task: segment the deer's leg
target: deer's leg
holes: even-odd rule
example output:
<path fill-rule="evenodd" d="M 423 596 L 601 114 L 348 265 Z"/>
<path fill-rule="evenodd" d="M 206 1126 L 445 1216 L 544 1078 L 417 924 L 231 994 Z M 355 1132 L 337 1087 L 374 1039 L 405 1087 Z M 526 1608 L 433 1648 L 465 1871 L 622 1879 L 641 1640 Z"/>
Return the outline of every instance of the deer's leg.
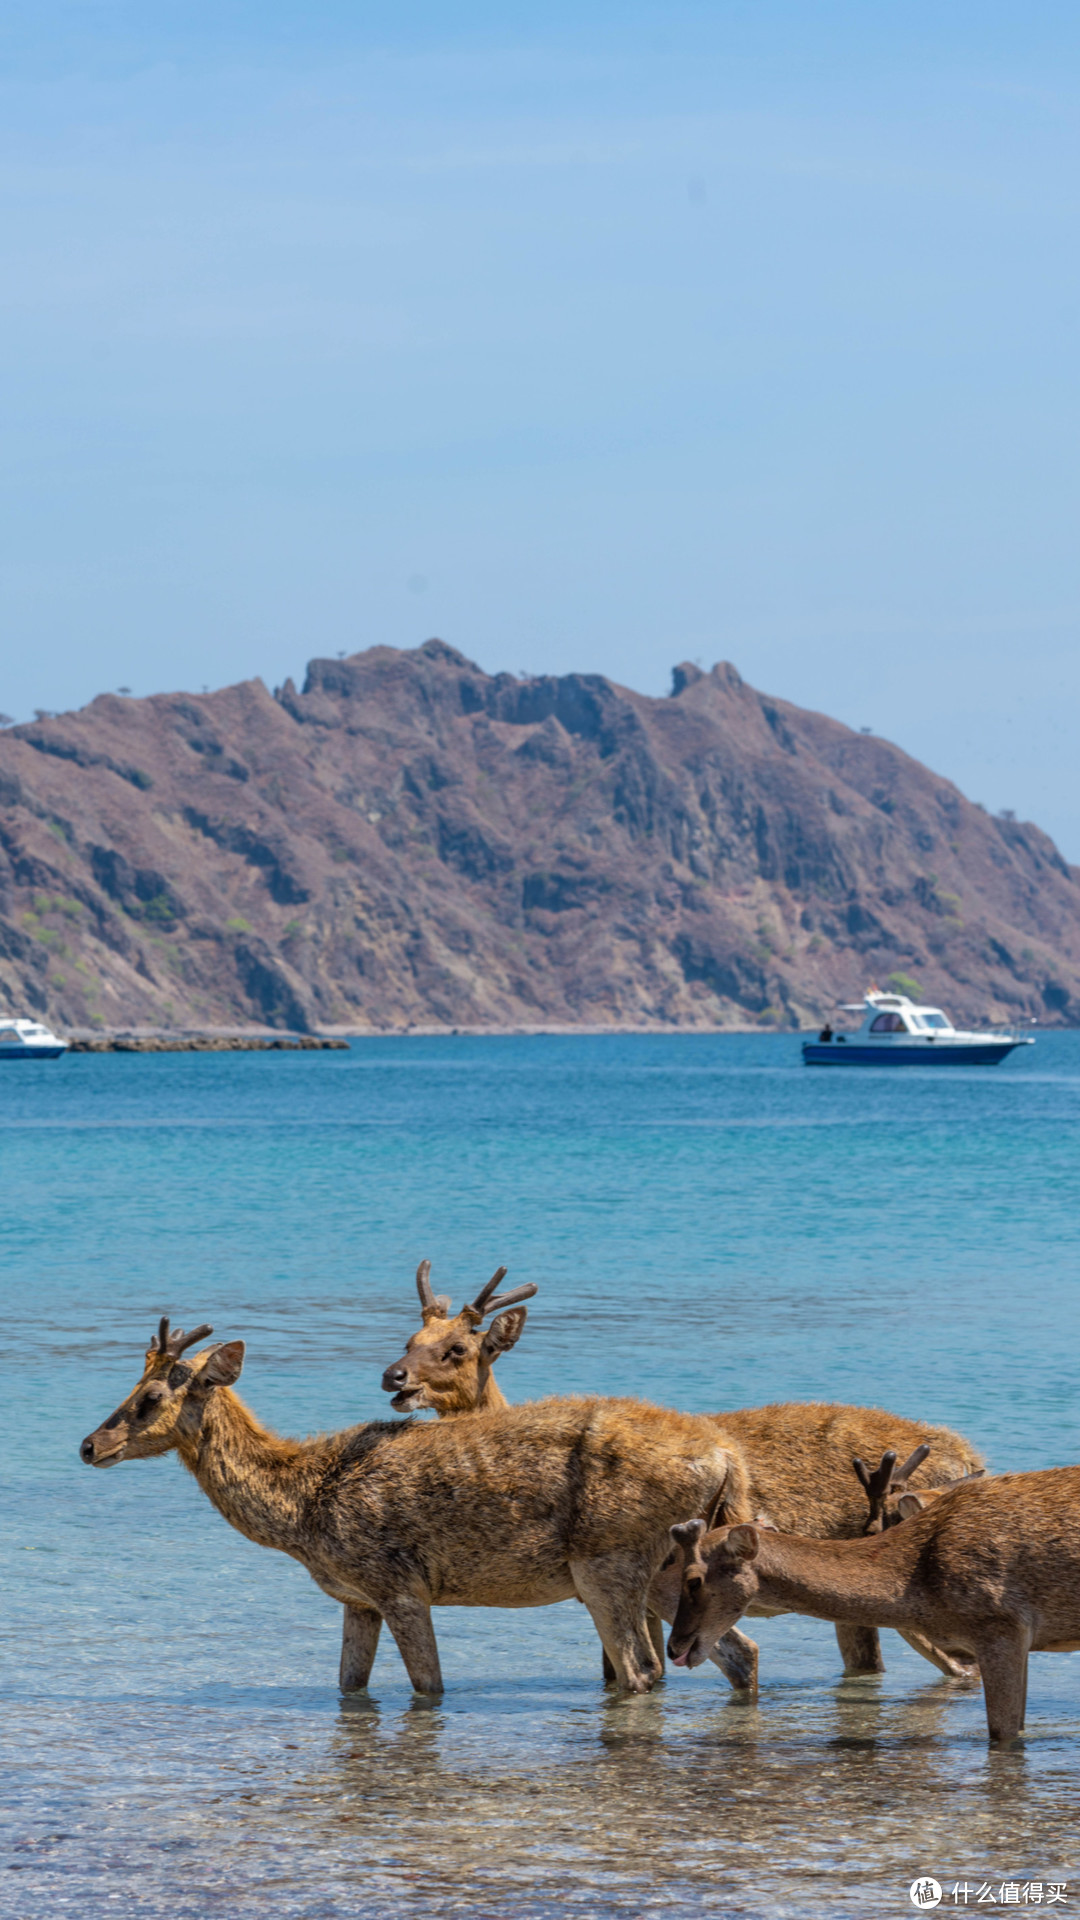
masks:
<path fill-rule="evenodd" d="M 916 1651 L 948 1677 L 962 1680 L 975 1681 L 979 1676 L 978 1667 L 973 1662 L 965 1662 L 937 1647 L 923 1635 L 914 1630 L 898 1629 L 902 1638 Z"/>
<path fill-rule="evenodd" d="M 835 1627 L 836 1636 L 844 1663 L 844 1670 L 847 1675 L 878 1673 L 885 1671 L 878 1630 L 874 1627 L 837 1623 Z"/>
<path fill-rule="evenodd" d="M 733 1627 L 714 1645 L 709 1654 L 710 1660 L 719 1667 L 733 1688 L 746 1692 L 752 1700 L 757 1700 L 759 1650 L 755 1642 Z"/>
<path fill-rule="evenodd" d="M 613 1553 L 592 1559 L 570 1561 L 571 1571 L 577 1593 L 588 1608 L 614 1672 L 615 1683 L 628 1692 L 641 1693 L 648 1691 L 662 1675 L 644 1615 L 649 1572 L 635 1555 Z"/>
<path fill-rule="evenodd" d="M 1005 1627 L 980 1639 L 977 1646 L 978 1660 L 983 1682 L 989 1737 L 991 1742 L 1006 1744 L 1016 1740 L 1023 1728 L 1025 1715 L 1028 1659 L 1031 1636 L 1025 1629 Z"/>
<path fill-rule="evenodd" d="M 646 1617 L 647 1627 L 654 1651 L 663 1672 L 664 1662 L 665 1640 L 663 1622 L 659 1614 L 647 1611 Z M 618 1680 L 616 1670 L 605 1649 L 602 1658 L 602 1670 L 605 1685 L 616 1685 Z"/>
<path fill-rule="evenodd" d="M 403 1660 L 410 1681 L 415 1691 L 421 1694 L 440 1694 L 443 1689 L 438 1651 L 429 1607 L 423 1602 L 407 1597 L 401 1597 L 386 1605 L 383 1614 Z"/>
<path fill-rule="evenodd" d="M 339 1685 L 342 1691 L 359 1691 L 367 1687 L 376 1652 L 383 1617 L 374 1611 L 347 1604 L 344 1610 L 342 1645 L 339 1675 Z"/>
<path fill-rule="evenodd" d="M 646 1612 L 646 1621 L 647 1629 L 662 1675 L 665 1665 L 665 1644 L 664 1623 L 659 1613 L 650 1610 Z"/>

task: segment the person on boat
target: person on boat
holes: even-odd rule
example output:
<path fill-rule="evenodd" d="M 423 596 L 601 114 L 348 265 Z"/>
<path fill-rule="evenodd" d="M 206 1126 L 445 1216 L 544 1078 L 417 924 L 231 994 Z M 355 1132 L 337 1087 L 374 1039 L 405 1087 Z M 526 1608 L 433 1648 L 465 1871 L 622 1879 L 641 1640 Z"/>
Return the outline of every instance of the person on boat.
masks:
<path fill-rule="evenodd" d="M 826 1022 L 819 1036 L 819 1042 L 824 1043 L 832 1042 L 833 1037 L 833 1031 L 827 1019 Z"/>

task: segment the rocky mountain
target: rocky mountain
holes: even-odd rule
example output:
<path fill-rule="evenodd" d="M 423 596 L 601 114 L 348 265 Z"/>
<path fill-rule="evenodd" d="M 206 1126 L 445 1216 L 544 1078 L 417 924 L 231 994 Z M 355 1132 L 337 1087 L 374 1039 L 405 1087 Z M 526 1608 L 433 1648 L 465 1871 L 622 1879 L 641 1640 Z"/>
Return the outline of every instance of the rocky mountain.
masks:
<path fill-rule="evenodd" d="M 299 1029 L 526 1025 L 800 1026 L 889 975 L 905 975 L 967 1022 L 1029 1015 L 1058 1024 L 1080 1016 L 1080 878 L 1037 827 L 987 813 L 891 744 L 751 690 L 731 665 L 677 667 L 670 697 L 646 698 L 594 675 L 492 678 L 438 640 L 409 653 L 379 647 L 344 660 L 313 660 L 301 693 L 289 681 L 272 695 L 256 680 L 207 695 L 101 696 L 85 708 L 0 732 L 0 1003 L 67 1027 L 261 1025 Z"/>

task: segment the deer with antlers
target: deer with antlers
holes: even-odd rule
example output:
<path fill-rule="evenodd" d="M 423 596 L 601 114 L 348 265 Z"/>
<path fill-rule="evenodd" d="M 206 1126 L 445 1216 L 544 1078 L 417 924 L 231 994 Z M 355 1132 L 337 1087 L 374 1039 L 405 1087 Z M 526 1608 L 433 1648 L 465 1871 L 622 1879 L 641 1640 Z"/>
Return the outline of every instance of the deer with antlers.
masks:
<path fill-rule="evenodd" d="M 522 1302 L 535 1296 L 539 1288 L 531 1282 L 500 1295 L 496 1292 L 508 1271 L 501 1265 L 476 1297 L 454 1314 L 449 1296 L 435 1294 L 430 1281 L 431 1262 L 423 1259 L 416 1272 L 416 1284 L 421 1306 L 421 1328 L 409 1338 L 402 1358 L 383 1372 L 382 1389 L 392 1394 L 391 1406 L 398 1412 L 433 1411 L 445 1419 L 508 1405 L 492 1374 L 495 1361 L 518 1342 L 528 1317 Z M 756 1692 L 758 1649 L 752 1640 L 736 1630 L 710 1655 L 734 1687 Z M 339 1683 L 346 1692 L 355 1684 L 354 1673 L 363 1669 L 363 1642 L 357 1643 L 357 1624 L 346 1610 Z M 649 1604 L 648 1629 L 659 1660 L 663 1660 L 663 1622 L 674 1617 Z M 605 1681 L 615 1680 L 615 1671 L 605 1651 L 603 1663 Z M 497 1316 L 485 1333 L 482 1321 L 493 1314 Z"/>
<path fill-rule="evenodd" d="M 939 1499 L 954 1488 L 985 1477 L 986 1469 L 981 1464 L 954 1478 L 918 1489 L 911 1488 L 908 1483 L 914 1470 L 920 1465 L 930 1451 L 929 1445 L 925 1444 L 915 1450 L 900 1467 L 896 1467 L 897 1453 L 893 1450 L 886 1451 L 876 1469 L 870 1469 L 864 1460 L 857 1458 L 853 1461 L 854 1470 L 867 1495 L 870 1511 L 862 1531 L 864 1535 L 871 1535 L 897 1525 Z M 895 1505 L 887 1504 L 895 1495 Z"/>
<path fill-rule="evenodd" d="M 921 1509 L 918 1495 L 904 1494 L 904 1523 L 857 1540 L 825 1541 L 765 1531 L 743 1524 L 708 1530 L 697 1520 L 672 1529 L 683 1586 L 668 1649 L 676 1664 L 694 1667 L 705 1657 L 712 1642 L 753 1606 L 762 1604 L 838 1622 L 892 1626 L 944 1649 L 959 1662 L 976 1662 L 983 1682 L 990 1741 L 1012 1742 L 1024 1727 L 1028 1653 L 1080 1651 L 1080 1466 L 985 1478 L 972 1474 Z"/>
<path fill-rule="evenodd" d="M 80 1447 L 82 1461 L 99 1468 L 175 1451 L 223 1517 L 250 1539 L 298 1559 L 325 1592 L 350 1607 L 365 1626 L 366 1684 L 383 1619 L 391 1630 L 415 1690 L 432 1695 L 443 1688 L 430 1608 L 437 1605 L 532 1608 L 576 1597 L 586 1604 L 623 1689 L 646 1692 L 661 1672 L 646 1626 L 646 1595 L 676 1517 L 712 1502 L 739 1472 L 714 1422 L 623 1399 L 559 1399 L 477 1414 L 467 1421 L 366 1423 L 336 1434 L 298 1441 L 277 1436 L 259 1422 L 232 1390 L 245 1358 L 242 1340 L 189 1352 L 212 1328 L 185 1335 L 162 1320 L 135 1388 Z"/>
<path fill-rule="evenodd" d="M 508 1269 L 501 1265 L 475 1298 L 453 1315 L 449 1296 L 434 1294 L 430 1281 L 431 1261 L 423 1260 L 415 1275 L 422 1311 L 422 1326 L 408 1341 L 402 1358 L 383 1372 L 382 1389 L 394 1395 L 391 1404 L 395 1411 L 413 1412 L 429 1408 L 444 1417 L 507 1406 L 492 1372 L 495 1361 L 516 1344 L 526 1324 L 526 1309 L 518 1304 L 537 1294 L 536 1284 L 525 1284 L 501 1295 L 496 1292 Z M 491 1315 L 497 1315 L 485 1333 L 482 1322 Z"/>
<path fill-rule="evenodd" d="M 759 1408 L 734 1410 L 712 1416 L 740 1460 L 740 1479 L 746 1490 L 747 1510 L 725 1509 L 725 1520 L 754 1519 L 788 1531 L 800 1530 L 822 1538 L 856 1538 L 868 1524 L 850 1475 L 853 1456 L 881 1454 L 896 1437 L 912 1450 L 899 1475 L 890 1471 L 890 1483 L 919 1479 L 924 1488 L 979 1467 L 979 1457 L 965 1440 L 947 1429 L 923 1427 L 879 1410 L 832 1403 L 782 1403 Z M 403 1358 L 384 1372 L 382 1384 L 396 1410 L 430 1408 L 443 1417 L 472 1413 L 480 1405 L 506 1405 L 491 1373 L 496 1359 L 519 1340 L 526 1321 L 525 1309 L 503 1310 L 538 1291 L 534 1286 L 492 1298 L 507 1269 L 502 1266 L 472 1303 L 453 1316 L 449 1299 L 432 1293 L 429 1261 L 423 1261 L 416 1275 L 423 1325 L 408 1341 Z M 757 1686 L 758 1648 L 736 1629 L 709 1653 L 733 1686 L 752 1695 Z M 884 1671 L 878 1630 L 840 1622 L 835 1630 L 847 1674 Z M 650 1590 L 650 1608 L 661 1620 L 673 1621 L 678 1601 L 681 1572 L 671 1556 Z M 969 1678 L 969 1669 L 917 1637 L 910 1644 L 949 1678 Z M 347 1619 L 342 1664 L 342 1685 L 350 1672 Z M 485 1335 L 480 1321 L 494 1310 L 500 1317 Z M 924 1467 L 932 1443 L 934 1466 Z"/>
<path fill-rule="evenodd" d="M 930 1453 L 930 1445 L 924 1442 L 911 1453 L 901 1466 L 897 1466 L 898 1455 L 892 1448 L 885 1451 L 877 1468 L 871 1469 L 860 1456 L 853 1459 L 854 1471 L 867 1496 L 870 1511 L 862 1530 L 864 1536 L 875 1534 L 899 1523 L 901 1516 L 897 1506 L 891 1507 L 887 1504 L 892 1496 L 900 1496 L 906 1491 L 908 1480 Z"/>

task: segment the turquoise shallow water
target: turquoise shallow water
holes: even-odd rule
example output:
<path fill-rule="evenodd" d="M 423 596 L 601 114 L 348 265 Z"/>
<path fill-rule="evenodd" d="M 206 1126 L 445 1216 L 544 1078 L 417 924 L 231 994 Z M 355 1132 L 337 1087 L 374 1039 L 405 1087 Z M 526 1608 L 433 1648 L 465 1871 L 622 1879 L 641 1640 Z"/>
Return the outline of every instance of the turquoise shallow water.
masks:
<path fill-rule="evenodd" d="M 470 1296 L 499 1262 L 541 1287 L 520 1346 L 499 1364 L 511 1400 L 562 1390 L 633 1392 L 693 1410 L 814 1396 L 863 1401 L 963 1428 L 999 1468 L 1080 1460 L 1080 1355 L 1077 1302 L 1080 1177 L 1080 1034 L 1054 1033 L 998 1070 L 807 1073 L 789 1036 L 368 1040 L 346 1055 L 90 1056 L 0 1071 L 6 1418 L 3 1476 L 5 1858 L 0 1913 L 243 1915 L 905 1914 L 916 1873 L 960 1883 L 1072 1880 L 1065 1912 L 1079 1907 L 1080 1656 L 1035 1656 L 1024 1750 L 987 1753 L 981 1697 L 943 1682 L 894 1636 L 885 1634 L 886 1676 L 842 1682 L 831 1628 L 791 1619 L 756 1623 L 764 1687 L 756 1710 L 735 1703 L 714 1670 L 672 1674 L 650 1699 L 619 1704 L 601 1690 L 597 1641 L 583 1608 L 435 1614 L 448 1693 L 436 1709 L 414 1705 L 392 1642 L 384 1635 L 369 1700 L 342 1703 L 335 1686 L 340 1613 L 296 1565 L 231 1532 L 172 1458 L 95 1474 L 79 1466 L 77 1444 L 133 1384 L 158 1314 L 249 1342 L 242 1391 L 263 1419 L 296 1433 L 387 1415 L 378 1377 L 415 1325 L 414 1266 L 429 1255 L 437 1289 Z"/>

